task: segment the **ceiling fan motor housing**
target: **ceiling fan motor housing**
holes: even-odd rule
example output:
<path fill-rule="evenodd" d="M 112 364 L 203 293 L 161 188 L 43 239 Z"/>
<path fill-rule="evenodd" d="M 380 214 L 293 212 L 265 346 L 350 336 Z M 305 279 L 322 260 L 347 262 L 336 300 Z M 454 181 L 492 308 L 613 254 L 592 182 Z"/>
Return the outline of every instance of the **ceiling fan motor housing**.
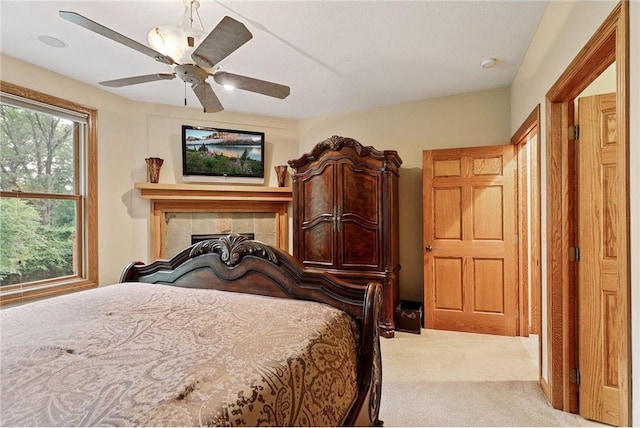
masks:
<path fill-rule="evenodd" d="M 195 84 L 199 83 L 205 80 L 208 76 L 208 72 L 202 68 L 196 65 L 192 64 L 183 64 L 177 65 L 174 70 L 179 78 L 188 83 Z"/>

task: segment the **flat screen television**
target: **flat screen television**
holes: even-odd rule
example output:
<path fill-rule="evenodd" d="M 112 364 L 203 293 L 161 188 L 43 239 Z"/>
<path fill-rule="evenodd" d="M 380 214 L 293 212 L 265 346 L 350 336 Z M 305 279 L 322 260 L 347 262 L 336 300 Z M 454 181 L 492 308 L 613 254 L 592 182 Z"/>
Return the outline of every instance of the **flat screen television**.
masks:
<path fill-rule="evenodd" d="M 182 125 L 182 157 L 183 181 L 223 182 L 230 183 L 264 183 L 265 134 L 260 132 L 245 131 Z"/>

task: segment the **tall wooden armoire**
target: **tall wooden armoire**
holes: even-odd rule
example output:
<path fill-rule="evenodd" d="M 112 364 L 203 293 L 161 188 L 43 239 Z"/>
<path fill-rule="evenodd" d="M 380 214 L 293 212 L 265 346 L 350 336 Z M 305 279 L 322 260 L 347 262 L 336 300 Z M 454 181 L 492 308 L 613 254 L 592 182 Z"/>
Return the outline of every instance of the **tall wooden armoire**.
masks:
<path fill-rule="evenodd" d="M 294 255 L 306 267 L 312 270 L 329 272 L 349 282 L 360 284 L 376 281 L 383 285 L 383 306 L 380 317 L 381 334 L 385 337 L 393 337 L 395 329 L 394 314 L 398 304 L 399 276 L 399 248 L 398 185 L 399 169 L 402 162 L 396 151 L 379 151 L 370 146 L 366 147 L 351 138 L 334 136 L 317 144 L 310 153 L 288 163 L 292 167 L 293 205 L 293 245 Z"/>

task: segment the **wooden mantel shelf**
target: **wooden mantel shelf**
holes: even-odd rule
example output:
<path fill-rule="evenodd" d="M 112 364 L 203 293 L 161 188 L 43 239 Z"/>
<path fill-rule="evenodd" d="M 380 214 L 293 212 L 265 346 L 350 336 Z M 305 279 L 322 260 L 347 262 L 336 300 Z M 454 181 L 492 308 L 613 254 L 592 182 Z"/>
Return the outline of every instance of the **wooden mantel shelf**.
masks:
<path fill-rule="evenodd" d="M 217 185 L 185 184 L 143 183 L 135 183 L 135 188 L 140 189 L 140 197 L 144 199 L 157 200 L 170 200 L 174 201 L 183 200 L 195 201 L 199 200 L 208 201 L 252 201 L 275 202 L 288 202 L 292 201 L 292 187 L 239 186 Z"/>

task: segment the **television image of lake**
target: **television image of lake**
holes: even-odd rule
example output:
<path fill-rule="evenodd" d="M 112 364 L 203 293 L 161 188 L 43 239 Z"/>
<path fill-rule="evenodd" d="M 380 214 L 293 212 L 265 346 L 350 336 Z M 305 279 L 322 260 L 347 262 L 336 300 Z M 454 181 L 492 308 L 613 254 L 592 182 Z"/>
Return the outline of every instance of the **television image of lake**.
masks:
<path fill-rule="evenodd" d="M 247 152 L 247 157 L 253 160 L 260 161 L 262 158 L 262 151 L 260 145 L 248 145 L 244 144 L 240 145 L 222 144 L 218 142 L 211 142 L 211 140 L 204 140 L 196 143 L 187 143 L 186 146 L 188 150 L 197 151 L 202 148 L 203 144 L 208 153 L 220 155 L 230 158 L 239 158 L 243 156 L 246 150 Z"/>
<path fill-rule="evenodd" d="M 222 129 L 208 128 L 191 128 L 183 125 L 183 176 L 214 176 L 264 178 L 264 134 Z"/>

